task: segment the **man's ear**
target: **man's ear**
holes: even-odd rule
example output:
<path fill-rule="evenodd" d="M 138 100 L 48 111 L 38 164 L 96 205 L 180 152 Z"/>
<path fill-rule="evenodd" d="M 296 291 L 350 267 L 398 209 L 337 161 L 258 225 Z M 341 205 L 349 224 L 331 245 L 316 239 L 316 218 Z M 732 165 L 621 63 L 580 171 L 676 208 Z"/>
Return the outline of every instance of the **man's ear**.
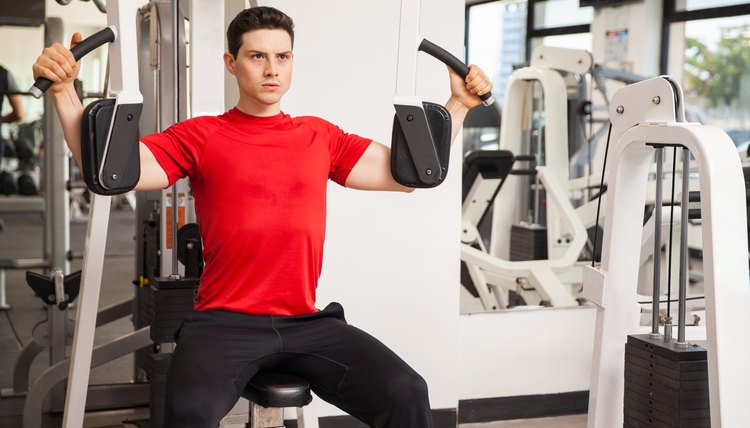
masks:
<path fill-rule="evenodd" d="M 233 56 L 228 52 L 225 52 L 223 56 L 224 61 L 227 71 L 233 75 L 235 75 L 236 71 L 235 70 L 235 60 Z"/>

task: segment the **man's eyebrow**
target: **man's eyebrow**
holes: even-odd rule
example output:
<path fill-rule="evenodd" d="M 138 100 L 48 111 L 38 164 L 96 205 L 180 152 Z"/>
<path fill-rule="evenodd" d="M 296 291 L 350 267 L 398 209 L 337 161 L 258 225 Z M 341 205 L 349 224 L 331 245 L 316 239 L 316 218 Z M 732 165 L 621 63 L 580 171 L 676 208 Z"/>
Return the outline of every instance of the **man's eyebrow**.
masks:
<path fill-rule="evenodd" d="M 248 54 L 253 54 L 251 55 L 257 54 L 261 54 L 265 56 L 268 56 L 268 53 L 266 52 L 261 51 L 257 50 L 249 49 L 247 51 Z M 292 55 L 292 51 L 290 50 L 291 51 L 286 51 L 277 53 L 276 55 Z"/>

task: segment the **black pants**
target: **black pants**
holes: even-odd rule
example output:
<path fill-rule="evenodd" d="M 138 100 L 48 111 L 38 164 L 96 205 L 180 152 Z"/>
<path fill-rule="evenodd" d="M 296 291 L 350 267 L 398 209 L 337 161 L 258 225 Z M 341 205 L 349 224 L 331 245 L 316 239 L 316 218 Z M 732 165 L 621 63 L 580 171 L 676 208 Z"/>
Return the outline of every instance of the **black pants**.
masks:
<path fill-rule="evenodd" d="M 232 312 L 211 310 L 190 313 L 177 334 L 177 344 L 167 376 L 166 427 L 186 427 L 214 428 L 235 404 L 248 380 L 260 370 L 273 369 L 305 377 L 310 383 L 312 389 L 319 397 L 373 427 L 428 428 L 432 425 L 426 382 L 414 370 L 377 339 L 346 323 L 342 306 L 335 302 L 316 314 L 296 316 L 253 316 Z"/>

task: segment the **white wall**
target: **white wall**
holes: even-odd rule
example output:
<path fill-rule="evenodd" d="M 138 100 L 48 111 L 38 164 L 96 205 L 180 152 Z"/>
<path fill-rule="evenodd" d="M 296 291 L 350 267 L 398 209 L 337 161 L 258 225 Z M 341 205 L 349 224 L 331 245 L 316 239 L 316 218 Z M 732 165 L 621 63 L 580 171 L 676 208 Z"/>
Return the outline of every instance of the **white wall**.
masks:
<path fill-rule="evenodd" d="M 419 190 L 410 195 L 356 192 L 331 184 L 329 191 L 328 230 L 323 272 L 318 291 L 319 307 L 336 300 L 345 305 L 349 321 L 384 341 L 429 381 L 432 408 L 455 408 L 459 399 L 550 393 L 584 390 L 588 388 L 595 313 L 577 309 L 459 316 L 460 169 L 460 146 L 454 145 L 447 182 L 434 190 Z M 399 0 L 368 2 L 340 0 L 319 1 L 262 1 L 258 4 L 278 7 L 296 20 L 294 83 L 283 104 L 284 111 L 294 115 L 318 115 L 348 130 L 389 145 L 393 112 L 399 12 Z M 422 1 L 421 34 L 462 58 L 464 7 L 462 0 Z M 446 68 L 434 59 L 420 55 L 418 96 L 425 100 L 442 103 L 450 96 Z M 321 415 L 342 414 L 336 409 L 327 406 L 318 408 Z"/>
<path fill-rule="evenodd" d="M 410 195 L 356 192 L 331 183 L 329 188 L 328 223 L 323 273 L 318 291 L 320 308 L 330 301 L 340 301 L 346 309 L 348 321 L 384 341 L 427 379 L 430 388 L 432 405 L 436 408 L 454 408 L 458 400 L 457 381 L 458 274 L 460 147 L 456 146 L 449 178 L 436 190 L 422 190 Z M 395 89 L 399 10 L 399 1 L 368 2 L 340 0 L 317 2 L 287 0 L 258 2 L 280 8 L 295 20 L 295 74 L 291 90 L 284 100 L 283 109 L 293 115 L 318 115 L 349 131 L 389 144 L 394 110 L 392 102 Z M 421 32 L 457 55 L 462 56 L 463 22 L 463 2 L 456 0 L 422 2 Z M 418 94 L 422 99 L 443 103 L 449 96 L 448 76 L 444 66 L 431 58 L 421 57 Z M 341 414 L 329 407 L 321 413 Z"/>
<path fill-rule="evenodd" d="M 588 388 L 594 321 L 594 311 L 575 309 L 459 316 L 460 168 L 460 146 L 454 145 L 448 179 L 439 188 L 406 194 L 355 192 L 331 183 L 329 195 L 328 230 L 323 273 L 319 289 L 319 307 L 333 300 L 344 304 L 349 321 L 384 341 L 428 380 L 433 408 L 455 408 L 459 399 L 539 394 L 583 390 Z M 292 115 L 318 115 L 347 130 L 389 144 L 393 115 L 399 11 L 399 0 L 372 2 L 341 0 L 311 1 L 299 0 L 266 0 L 258 3 L 278 7 L 296 19 L 295 76 L 291 91 L 284 100 L 283 109 Z M 464 7 L 462 0 L 422 1 L 421 34 L 462 58 Z M 418 95 L 424 100 L 442 103 L 450 96 L 446 68 L 432 58 L 420 55 Z M 67 25 L 98 26 L 101 16 L 91 2 L 73 2 L 66 9 L 48 0 L 48 15 L 62 16 Z M 317 403 L 321 416 L 341 414 L 339 410 Z M 0 49 L 12 49 L 6 43 Z"/>

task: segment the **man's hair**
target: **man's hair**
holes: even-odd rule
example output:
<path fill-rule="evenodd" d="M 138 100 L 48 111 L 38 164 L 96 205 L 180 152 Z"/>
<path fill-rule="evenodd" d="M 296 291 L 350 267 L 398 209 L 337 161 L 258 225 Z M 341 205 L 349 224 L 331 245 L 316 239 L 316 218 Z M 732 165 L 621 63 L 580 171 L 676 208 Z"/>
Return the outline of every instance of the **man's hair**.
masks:
<path fill-rule="evenodd" d="M 227 29 L 227 39 L 229 52 L 235 59 L 242 44 L 243 35 L 248 32 L 261 29 L 280 29 L 285 31 L 289 34 L 293 47 L 294 41 L 293 20 L 287 15 L 277 9 L 270 7 L 260 6 L 243 10 L 232 20 Z"/>

